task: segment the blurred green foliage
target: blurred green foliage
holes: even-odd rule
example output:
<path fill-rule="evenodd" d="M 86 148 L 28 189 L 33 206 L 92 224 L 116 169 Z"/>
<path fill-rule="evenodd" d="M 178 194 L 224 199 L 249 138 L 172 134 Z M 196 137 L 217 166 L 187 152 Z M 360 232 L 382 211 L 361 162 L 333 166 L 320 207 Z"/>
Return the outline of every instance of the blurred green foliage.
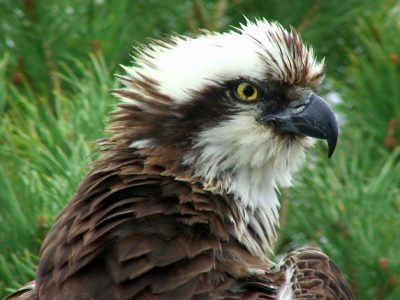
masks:
<path fill-rule="evenodd" d="M 275 249 L 278 254 L 306 244 L 317 245 L 333 258 L 345 272 L 360 299 L 400 299 L 400 149 L 400 97 L 400 2 L 391 0 L 350 0 L 339 2 L 335 0 L 163 0 L 107 0 L 76 1 L 2 0 L 0 6 L 0 296 L 32 279 L 40 244 L 59 211 L 65 204 L 97 155 L 94 141 L 103 136 L 104 125 L 115 101 L 108 93 L 116 84 L 112 74 L 121 71 L 117 64 L 128 64 L 132 47 L 151 38 L 160 38 L 169 33 L 196 33 L 199 27 L 214 30 L 226 30 L 230 25 L 237 26 L 245 18 L 264 17 L 277 20 L 286 26 L 292 26 L 302 33 L 304 40 L 313 46 L 320 58 L 325 56 L 328 76 L 322 90 L 327 96 L 342 99 L 336 106 L 343 124 L 337 151 L 332 160 L 327 160 L 323 144 L 310 154 L 304 169 L 297 177 L 295 187 L 283 193 L 281 215 L 282 221 L 281 236 Z"/>

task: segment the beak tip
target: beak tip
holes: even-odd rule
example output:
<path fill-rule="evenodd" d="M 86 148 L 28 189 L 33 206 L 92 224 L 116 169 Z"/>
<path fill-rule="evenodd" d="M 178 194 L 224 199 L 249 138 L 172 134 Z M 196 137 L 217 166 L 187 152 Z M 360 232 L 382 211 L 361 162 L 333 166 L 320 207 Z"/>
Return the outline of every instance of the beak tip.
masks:
<path fill-rule="evenodd" d="M 330 147 L 329 145 L 328 155 L 328 159 L 332 159 L 331 158 L 335 150 L 335 146 Z"/>
<path fill-rule="evenodd" d="M 328 144 L 328 158 L 330 159 L 332 156 L 336 148 L 338 137 L 338 128 L 336 120 L 336 118 L 335 117 L 335 121 L 336 122 L 332 123 L 336 125 L 331 132 L 332 133 L 328 135 L 326 139 Z"/>

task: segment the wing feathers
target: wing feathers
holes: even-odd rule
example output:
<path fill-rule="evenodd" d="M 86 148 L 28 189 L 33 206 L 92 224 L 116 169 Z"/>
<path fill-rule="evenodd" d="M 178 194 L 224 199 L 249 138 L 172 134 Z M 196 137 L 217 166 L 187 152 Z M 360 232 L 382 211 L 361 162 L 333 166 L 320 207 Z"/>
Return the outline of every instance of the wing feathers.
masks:
<path fill-rule="evenodd" d="M 127 260 L 141 256 L 145 254 L 151 253 L 154 249 L 162 248 L 163 242 L 156 236 L 145 236 L 141 234 L 132 234 L 125 237 L 118 242 L 115 246 L 115 250 L 116 256 L 118 261 L 123 262 Z"/>
<path fill-rule="evenodd" d="M 106 261 L 106 265 L 110 273 L 113 280 L 117 284 L 127 280 L 131 280 L 136 278 L 144 274 L 148 271 L 154 268 L 154 264 L 151 259 L 145 256 L 140 257 L 132 259 L 128 261 L 120 262 L 112 255 L 108 255 Z"/>
<path fill-rule="evenodd" d="M 351 300 L 355 299 L 350 287 L 340 270 L 331 259 L 317 248 L 303 248 L 289 253 L 285 261 L 284 269 L 293 269 L 293 274 L 291 280 L 294 295 L 294 299 L 321 299 L 344 300 Z"/>
<path fill-rule="evenodd" d="M 158 277 L 152 283 L 150 287 L 153 293 L 161 293 L 165 292 L 170 291 L 189 281 L 194 277 L 205 272 L 212 270 L 214 263 L 212 257 L 208 255 L 199 255 L 190 260 L 186 260 L 175 264 L 167 269 L 165 273 L 161 272 L 158 273 Z"/>

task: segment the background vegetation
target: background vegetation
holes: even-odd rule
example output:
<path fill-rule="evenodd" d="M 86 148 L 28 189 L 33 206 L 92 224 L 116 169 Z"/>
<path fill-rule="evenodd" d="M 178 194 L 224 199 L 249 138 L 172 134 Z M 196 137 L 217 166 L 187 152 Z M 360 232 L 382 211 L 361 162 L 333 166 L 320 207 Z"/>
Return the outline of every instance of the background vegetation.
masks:
<path fill-rule="evenodd" d="M 157 38 L 172 32 L 185 33 L 196 32 L 199 27 L 222 31 L 243 21 L 243 16 L 275 19 L 287 26 L 291 25 L 301 32 L 306 42 L 313 45 L 319 57 L 326 57 L 328 77 L 321 91 L 329 99 L 334 100 L 342 122 L 340 138 L 337 151 L 331 160 L 327 159 L 323 143 L 310 155 L 304 171 L 297 177 L 296 187 L 282 193 L 282 228 L 276 251 L 278 255 L 305 244 L 318 245 L 341 266 L 360 299 L 400 299 L 400 129 L 398 123 L 400 119 L 400 2 L 388 0 L 228 0 L 131 0 L 63 0 L 55 1 L 33 0 L 1 0 L 0 5 L 0 296 L 32 279 L 41 241 L 61 208 L 65 205 L 96 155 L 94 141 L 103 135 L 105 120 L 115 101 L 107 91 L 117 84 L 111 74 L 122 71 L 117 64 L 129 64 L 133 44 L 146 42 L 146 37 Z"/>

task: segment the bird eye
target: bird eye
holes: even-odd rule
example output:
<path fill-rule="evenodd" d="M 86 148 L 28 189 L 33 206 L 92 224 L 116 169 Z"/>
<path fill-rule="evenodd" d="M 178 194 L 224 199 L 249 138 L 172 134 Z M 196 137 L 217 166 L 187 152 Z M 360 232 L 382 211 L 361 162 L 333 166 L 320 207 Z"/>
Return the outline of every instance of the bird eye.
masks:
<path fill-rule="evenodd" d="M 249 102 L 258 100 L 260 93 L 257 87 L 252 84 L 248 82 L 240 82 L 236 87 L 236 94 L 237 96 L 240 100 Z"/>

